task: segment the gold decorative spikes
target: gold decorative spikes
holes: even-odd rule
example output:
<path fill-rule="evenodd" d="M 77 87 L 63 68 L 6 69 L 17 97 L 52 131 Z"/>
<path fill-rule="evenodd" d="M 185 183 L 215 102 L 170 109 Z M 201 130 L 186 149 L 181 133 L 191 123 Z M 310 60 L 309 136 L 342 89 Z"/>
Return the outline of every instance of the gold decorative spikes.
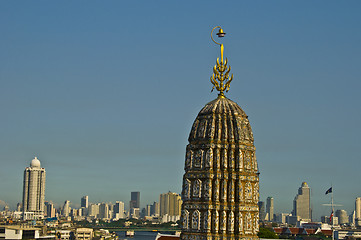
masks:
<path fill-rule="evenodd" d="M 220 54 L 221 60 L 217 59 L 216 65 L 213 68 L 213 74 L 210 79 L 213 85 L 212 91 L 213 91 L 215 87 L 220 93 L 219 92 L 219 97 L 223 98 L 224 96 L 224 91 L 228 92 L 229 88 L 230 88 L 230 84 L 233 78 L 233 73 L 229 78 L 229 73 L 231 69 L 231 67 L 227 65 L 227 57 L 225 61 L 223 61 L 224 49 L 224 45 L 215 41 L 213 37 L 213 31 L 218 28 L 220 30 L 217 34 L 217 36 L 221 38 L 225 36 L 226 33 L 223 30 L 220 26 L 217 26 L 212 29 L 211 34 L 211 38 L 214 43 L 220 46 Z"/>
<path fill-rule="evenodd" d="M 224 97 L 224 91 L 228 92 L 229 88 L 230 88 L 230 84 L 233 79 L 233 73 L 229 78 L 229 73 L 231 69 L 231 67 L 227 65 L 227 58 L 223 63 L 223 58 L 220 62 L 218 57 L 217 60 L 216 64 L 213 68 L 213 74 L 210 79 L 212 84 L 214 85 L 212 89 L 213 92 L 214 88 L 215 88 L 220 92 L 219 95 L 220 97 Z"/>

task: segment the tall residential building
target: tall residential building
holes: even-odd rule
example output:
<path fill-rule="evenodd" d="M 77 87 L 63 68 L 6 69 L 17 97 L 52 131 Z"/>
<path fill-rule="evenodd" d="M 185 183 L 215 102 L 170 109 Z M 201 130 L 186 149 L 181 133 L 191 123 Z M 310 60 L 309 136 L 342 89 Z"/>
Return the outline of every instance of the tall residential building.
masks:
<path fill-rule="evenodd" d="M 62 210 L 62 215 L 66 217 L 70 216 L 71 209 L 70 205 L 70 201 L 68 200 L 67 199 L 64 203 Z"/>
<path fill-rule="evenodd" d="M 140 208 L 140 192 L 131 192 L 131 199 L 129 208 L 130 210 L 134 208 Z"/>
<path fill-rule="evenodd" d="M 84 208 L 88 208 L 88 203 L 89 205 L 88 200 L 88 196 L 83 196 L 81 199 L 81 207 Z"/>
<path fill-rule="evenodd" d="M 88 216 L 96 218 L 98 218 L 99 212 L 99 208 L 100 204 L 99 203 L 97 204 L 92 204 L 89 206 L 88 215 Z"/>
<path fill-rule="evenodd" d="M 265 203 L 263 201 L 259 201 L 258 203 L 259 211 L 259 218 L 261 222 L 265 221 L 266 213 L 265 207 Z"/>
<path fill-rule="evenodd" d="M 361 197 L 357 197 L 355 201 L 355 225 L 357 226 L 361 226 Z"/>
<path fill-rule="evenodd" d="M 121 219 L 125 218 L 124 211 L 124 203 L 121 201 L 116 201 L 116 202 L 113 209 L 114 211 L 113 210 L 114 218 L 117 219 Z"/>
<path fill-rule="evenodd" d="M 224 46 L 216 42 L 212 37 L 213 41 L 220 45 L 221 57 L 217 59 L 216 64 L 213 68 L 213 74 L 211 80 L 213 87 L 219 91 L 218 97 L 204 106 L 200 111 L 194 122 L 189 135 L 186 151 L 182 190 L 182 239 L 193 239 L 221 240 L 241 239 L 256 240 L 259 229 L 259 211 L 258 207 L 259 195 L 259 175 L 255 152 L 254 140 L 252 131 L 248 117 L 238 104 L 227 98 L 225 94 L 229 89 L 233 77 L 230 73 L 230 67 L 227 60 L 223 58 Z M 222 38 L 225 34 L 221 28 L 216 26 L 212 31 L 219 28 L 218 36 Z"/>
<path fill-rule="evenodd" d="M 154 216 L 159 216 L 160 214 L 160 206 L 158 202 L 154 202 L 151 206 L 151 215 Z"/>
<path fill-rule="evenodd" d="M 109 214 L 110 216 L 109 211 L 109 207 L 107 203 L 101 203 L 99 207 L 99 218 L 102 219 L 108 219 L 110 218 Z"/>
<path fill-rule="evenodd" d="M 266 208 L 266 212 L 268 215 L 268 221 L 274 221 L 274 201 L 273 197 L 268 197 L 267 200 Z"/>
<path fill-rule="evenodd" d="M 311 221 L 312 219 L 311 212 L 310 193 L 310 189 L 307 183 L 303 182 L 301 186 L 298 190 L 298 194 L 296 196 L 293 203 L 293 213 L 292 211 L 293 216 L 299 216 L 302 221 Z"/>
<path fill-rule="evenodd" d="M 32 216 L 30 218 L 36 219 L 43 218 L 44 214 L 45 187 L 45 183 L 46 175 L 45 169 L 41 167 L 40 161 L 35 157 L 31 162 L 30 167 L 25 168 L 24 174 L 23 189 L 23 215 L 24 219 L 28 219 L 28 216 Z"/>
<path fill-rule="evenodd" d="M 53 203 L 45 201 L 45 209 L 47 218 L 51 218 L 55 217 L 55 215 L 56 211 Z"/>
<path fill-rule="evenodd" d="M 167 214 L 170 216 L 180 216 L 181 214 L 181 208 L 182 202 L 180 194 L 169 192 L 168 193 L 160 194 L 160 215 L 162 216 L 166 214 Z"/>

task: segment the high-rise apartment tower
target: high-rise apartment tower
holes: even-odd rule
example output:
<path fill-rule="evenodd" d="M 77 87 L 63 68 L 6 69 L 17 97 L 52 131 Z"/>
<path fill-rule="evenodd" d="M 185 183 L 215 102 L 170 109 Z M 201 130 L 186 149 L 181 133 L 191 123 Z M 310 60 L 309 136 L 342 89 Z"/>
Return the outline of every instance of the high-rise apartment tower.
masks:
<path fill-rule="evenodd" d="M 312 218 L 311 213 L 310 193 L 310 189 L 307 183 L 303 182 L 301 186 L 298 190 L 298 193 L 294 199 L 294 206 L 292 214 L 295 216 L 299 216 L 301 220 L 306 221 L 311 221 Z"/>
<path fill-rule="evenodd" d="M 88 206 L 89 202 L 88 204 L 88 198 L 89 200 L 88 196 L 83 196 L 81 199 L 81 207 L 84 208 L 88 208 L 89 204 Z"/>
<path fill-rule="evenodd" d="M 33 219 L 39 219 L 43 218 L 44 214 L 45 189 L 45 184 L 46 174 L 45 169 L 41 167 L 40 161 L 35 157 L 31 162 L 30 167 L 25 168 L 24 174 L 23 189 L 23 215 L 24 219 L 28 219 L 27 215 L 28 216 Z"/>
<path fill-rule="evenodd" d="M 361 197 L 357 197 L 355 201 L 355 225 L 357 226 L 361 226 Z"/>
<path fill-rule="evenodd" d="M 268 221 L 274 221 L 274 201 L 273 197 L 268 197 L 267 200 L 266 208 L 266 212 L 268 216 Z"/>
<path fill-rule="evenodd" d="M 169 192 L 168 193 L 162 194 L 160 194 L 160 215 L 162 216 L 166 214 L 167 214 L 170 216 L 180 216 L 181 212 L 181 208 L 182 202 L 180 194 Z"/>

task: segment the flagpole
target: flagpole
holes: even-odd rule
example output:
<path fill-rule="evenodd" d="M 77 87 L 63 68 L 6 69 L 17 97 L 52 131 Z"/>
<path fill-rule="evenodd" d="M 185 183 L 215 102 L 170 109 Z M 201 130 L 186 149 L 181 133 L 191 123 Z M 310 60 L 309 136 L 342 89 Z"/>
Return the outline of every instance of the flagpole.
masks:
<path fill-rule="evenodd" d="M 331 228 L 332 232 L 332 240 L 334 240 L 334 225 L 333 216 L 334 212 L 333 199 L 333 188 L 331 183 L 331 190 L 332 188 L 331 195 L 331 203 L 332 213 L 331 211 L 332 217 L 330 219 L 332 222 Z"/>

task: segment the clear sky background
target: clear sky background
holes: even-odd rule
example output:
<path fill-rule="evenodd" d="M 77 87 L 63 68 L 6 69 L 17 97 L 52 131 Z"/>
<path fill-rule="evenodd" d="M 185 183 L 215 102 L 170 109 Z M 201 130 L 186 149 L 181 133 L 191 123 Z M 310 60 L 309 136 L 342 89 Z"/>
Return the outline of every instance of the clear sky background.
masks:
<path fill-rule="evenodd" d="M 220 48 L 210 41 L 210 30 L 220 24 L 227 34 L 223 41 L 234 79 L 227 97 L 238 103 L 248 115 L 254 132 L 260 175 L 260 197 L 264 202 L 269 195 L 275 198 L 275 213 L 291 212 L 293 200 L 302 182 L 306 181 L 311 188 L 314 217 L 331 214 L 329 208 L 321 205 L 330 201 L 329 195 L 325 196 L 325 191 L 333 184 L 335 201 L 350 213 L 354 208 L 355 197 L 361 196 L 360 172 L 361 114 L 361 1 L 287 1 L 0 1 L 0 8 L 0 162 L 0 199 L 14 207 L 22 198 L 23 170 L 36 155 L 47 170 L 46 199 L 59 205 L 68 199 L 77 207 L 83 195 L 89 195 L 90 202 L 114 202 L 119 199 L 128 205 L 131 191 L 141 191 L 141 206 L 160 200 L 158 194 L 171 191 L 180 193 L 183 173 L 185 149 L 191 126 L 201 108 L 216 97 L 217 93 L 210 93 L 212 86 L 209 80 Z"/>

